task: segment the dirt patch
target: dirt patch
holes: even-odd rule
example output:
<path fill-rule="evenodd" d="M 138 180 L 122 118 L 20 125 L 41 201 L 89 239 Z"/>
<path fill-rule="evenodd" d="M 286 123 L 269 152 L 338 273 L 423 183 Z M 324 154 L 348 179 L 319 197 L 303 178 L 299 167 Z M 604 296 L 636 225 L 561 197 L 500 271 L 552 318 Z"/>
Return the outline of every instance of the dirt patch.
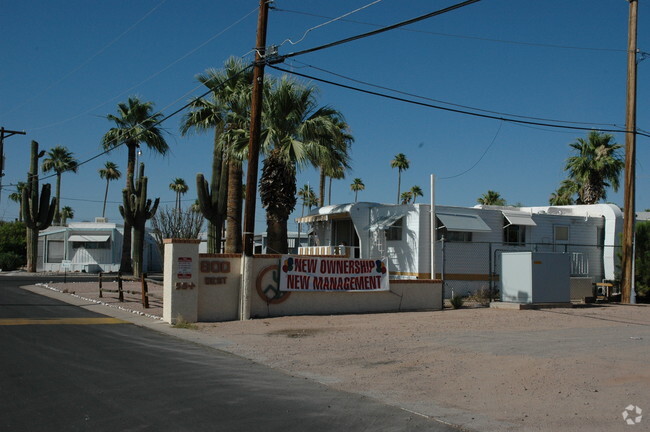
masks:
<path fill-rule="evenodd" d="M 650 354 L 650 310 L 648 306 L 603 305 L 569 309 L 525 310 L 502 310 L 479 308 L 412 313 L 286 317 L 216 323 L 199 323 L 197 332 L 209 341 L 223 341 L 223 349 L 292 374 L 321 382 L 336 389 L 363 394 L 406 409 L 472 430 L 489 431 L 628 431 L 622 413 L 630 404 L 650 412 L 650 378 L 647 361 Z M 69 284 L 62 288 L 90 298 L 97 285 Z M 143 310 L 136 296 L 118 307 L 134 307 L 138 313 Z M 648 430 L 649 416 L 636 426 L 638 430 Z M 162 303 L 146 312 L 162 314 Z M 106 303 L 113 307 L 117 301 L 113 294 Z"/>

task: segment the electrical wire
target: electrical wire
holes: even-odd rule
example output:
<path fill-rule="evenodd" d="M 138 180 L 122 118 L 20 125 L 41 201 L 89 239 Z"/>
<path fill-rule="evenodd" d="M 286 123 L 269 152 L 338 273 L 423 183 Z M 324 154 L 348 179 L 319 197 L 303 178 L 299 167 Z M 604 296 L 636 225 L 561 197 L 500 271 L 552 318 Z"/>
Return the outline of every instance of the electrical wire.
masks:
<path fill-rule="evenodd" d="M 483 118 L 530 125 L 543 126 L 554 128 L 592 131 L 594 127 L 585 127 L 555 124 L 533 121 L 512 118 L 469 111 L 446 107 L 408 99 L 368 90 L 362 89 L 320 78 L 281 68 L 269 63 L 268 66 L 276 70 L 290 74 L 354 91 L 398 101 L 435 109 Z M 635 133 L 641 136 L 650 137 L 650 133 L 645 133 L 637 131 L 630 131 L 626 130 L 598 128 L 600 132 L 623 133 Z"/>
<path fill-rule="evenodd" d="M 255 8 L 205 41 L 189 51 L 166 66 L 162 69 L 154 73 L 138 83 L 122 91 L 112 98 L 85 111 L 72 117 L 39 127 L 30 129 L 33 131 L 38 131 L 52 127 L 61 125 L 88 114 L 117 99 L 146 83 L 188 57 L 226 32 L 250 16 L 254 12 L 258 10 Z"/>
<path fill-rule="evenodd" d="M 189 107 L 197 100 L 204 97 L 210 93 L 225 85 L 232 80 L 236 79 L 240 75 L 253 67 L 253 63 L 228 79 L 221 83 L 219 87 L 209 89 L 200 95 L 194 98 L 176 110 L 151 124 L 148 128 L 145 128 L 140 132 L 134 136 L 135 139 L 151 128 L 155 127 Z M 100 153 L 78 163 L 77 168 L 92 161 L 104 155 L 109 153 L 125 144 L 125 142 L 111 144 L 110 142 L 105 145 L 113 146 Z M 47 176 L 39 177 L 39 181 L 51 178 L 58 174 L 54 173 Z M 161 113 L 158 112 L 145 121 L 152 120 L 157 115 Z M 137 126 L 142 126 L 141 124 Z"/>
<path fill-rule="evenodd" d="M 440 180 L 444 180 L 456 178 L 461 176 L 469 172 L 475 168 L 482 160 L 495 142 L 500 132 L 504 122 L 500 122 L 497 130 L 492 140 L 478 160 L 468 169 L 458 174 L 450 176 L 444 177 L 440 177 Z"/>
<path fill-rule="evenodd" d="M 127 29 L 80 64 L 40 92 L 4 113 L 2 115 L 8 114 L 18 109 L 39 98 L 51 89 L 84 67 L 130 32 L 167 1 L 168 0 L 163 0 L 155 6 L 142 17 Z"/>
<path fill-rule="evenodd" d="M 272 59 L 268 59 L 269 64 L 273 64 L 283 62 L 286 58 L 290 58 L 325 49 L 379 34 L 421 21 L 461 8 L 480 1 L 482 0 L 466 0 L 466 1 L 426 14 L 404 21 L 369 32 L 350 37 L 312 48 L 276 57 Z"/>
<path fill-rule="evenodd" d="M 437 32 L 407 28 L 400 28 L 401 31 L 447 37 L 491 42 L 516 45 L 573 50 L 595 51 L 610 52 L 628 53 L 625 49 L 606 48 L 586 47 L 561 45 L 508 40 L 501 39 L 489 38 Z M 332 17 L 307 12 L 277 8 L 273 9 L 280 12 L 285 12 L 327 19 Z M 375 27 L 382 27 L 384 25 L 361 21 L 341 19 L 341 21 L 354 24 L 358 24 Z M 640 51 L 641 55 L 646 57 L 650 54 Z"/>
<path fill-rule="evenodd" d="M 374 84 L 347 76 L 331 71 L 305 63 L 296 60 L 292 60 L 307 67 L 357 83 L 372 87 L 390 91 L 399 94 L 443 104 L 475 111 L 498 115 L 525 119 L 542 121 L 559 123 L 576 124 L 586 124 L 598 126 L 621 127 L 615 124 L 572 121 L 560 120 L 512 114 L 489 110 L 454 103 L 431 98 L 424 96 L 406 92 L 387 87 Z"/>
<path fill-rule="evenodd" d="M 378 3 L 383 0 L 376 0 L 372 2 L 338 17 L 330 19 L 329 21 L 320 24 L 316 26 L 310 28 L 305 31 L 301 38 L 294 42 L 290 39 L 286 39 L 278 46 L 282 46 L 288 42 L 292 45 L 296 45 L 305 39 L 308 33 L 314 30 L 325 26 L 337 21 Z"/>

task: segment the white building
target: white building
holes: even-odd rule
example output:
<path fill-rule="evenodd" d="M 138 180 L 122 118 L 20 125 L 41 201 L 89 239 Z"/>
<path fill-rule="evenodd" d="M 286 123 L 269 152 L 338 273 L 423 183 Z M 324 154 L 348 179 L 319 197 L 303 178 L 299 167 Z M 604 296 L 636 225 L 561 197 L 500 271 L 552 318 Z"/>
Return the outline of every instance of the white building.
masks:
<path fill-rule="evenodd" d="M 432 278 L 432 266 L 435 270 L 433 278 L 444 277 L 445 281 L 455 285 L 460 293 L 497 286 L 500 269 L 500 257 L 502 252 L 524 250 L 564 252 L 571 254 L 572 276 L 589 277 L 594 283 L 603 279 L 614 279 L 620 233 L 622 229 L 622 214 L 619 208 L 610 204 L 566 206 L 524 207 L 519 208 L 487 206 L 465 207 L 436 206 L 434 218 L 429 204 L 394 205 L 360 202 L 319 208 L 297 221 L 311 224 L 313 229 L 310 247 L 299 249 L 302 254 L 344 254 L 361 258 L 387 257 L 392 278 L 424 279 Z M 432 232 L 436 233 L 434 242 Z"/>
<path fill-rule="evenodd" d="M 120 266 L 123 236 L 123 225 L 101 221 L 96 222 L 73 222 L 66 226 L 52 226 L 45 230 L 39 232 L 37 271 L 63 271 L 62 262 L 70 262 L 70 267 L 66 271 L 91 273 L 106 272 L 117 272 Z M 145 237 L 143 272 L 155 272 L 163 270 L 158 246 L 153 237 L 147 233 Z"/>

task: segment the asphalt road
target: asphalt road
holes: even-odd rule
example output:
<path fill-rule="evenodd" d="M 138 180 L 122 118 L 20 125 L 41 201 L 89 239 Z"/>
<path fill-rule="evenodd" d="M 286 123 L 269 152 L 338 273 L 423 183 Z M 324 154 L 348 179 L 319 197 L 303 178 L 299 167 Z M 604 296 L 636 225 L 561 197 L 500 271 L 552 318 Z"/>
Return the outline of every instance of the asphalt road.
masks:
<path fill-rule="evenodd" d="M 0 430 L 15 431 L 293 431 L 454 431 L 458 429 L 359 395 L 336 391 L 303 378 L 294 377 L 218 350 L 163 334 L 20 289 L 19 285 L 33 282 L 25 278 L 0 277 L 0 288 Z"/>

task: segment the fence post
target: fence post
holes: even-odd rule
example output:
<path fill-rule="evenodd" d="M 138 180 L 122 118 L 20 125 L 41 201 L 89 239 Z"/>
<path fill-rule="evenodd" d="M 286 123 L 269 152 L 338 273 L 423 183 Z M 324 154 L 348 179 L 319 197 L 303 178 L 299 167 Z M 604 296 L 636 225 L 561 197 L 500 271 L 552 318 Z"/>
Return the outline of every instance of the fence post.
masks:
<path fill-rule="evenodd" d="M 122 276 L 121 272 L 118 272 L 118 298 L 120 302 L 123 302 L 124 300 L 122 282 Z"/>
<path fill-rule="evenodd" d="M 489 302 L 491 303 L 494 295 L 493 290 L 493 278 L 492 257 L 492 242 L 490 242 L 489 245 L 489 257 L 488 261 L 489 265 L 488 273 L 489 287 Z"/>
<path fill-rule="evenodd" d="M 98 276 L 99 282 L 99 298 L 103 298 L 102 287 L 102 272 L 99 272 Z"/>
<path fill-rule="evenodd" d="M 142 303 L 144 308 L 149 308 L 148 295 L 148 287 L 146 279 L 147 275 L 146 273 L 142 273 L 141 278 L 141 283 Z"/>
<path fill-rule="evenodd" d="M 445 256 L 445 238 L 443 234 L 441 237 L 441 256 L 442 266 L 441 270 L 442 290 L 442 307 L 444 311 L 445 291 L 445 271 L 446 267 Z M 452 292 L 452 298 L 453 296 L 453 290 Z"/>

